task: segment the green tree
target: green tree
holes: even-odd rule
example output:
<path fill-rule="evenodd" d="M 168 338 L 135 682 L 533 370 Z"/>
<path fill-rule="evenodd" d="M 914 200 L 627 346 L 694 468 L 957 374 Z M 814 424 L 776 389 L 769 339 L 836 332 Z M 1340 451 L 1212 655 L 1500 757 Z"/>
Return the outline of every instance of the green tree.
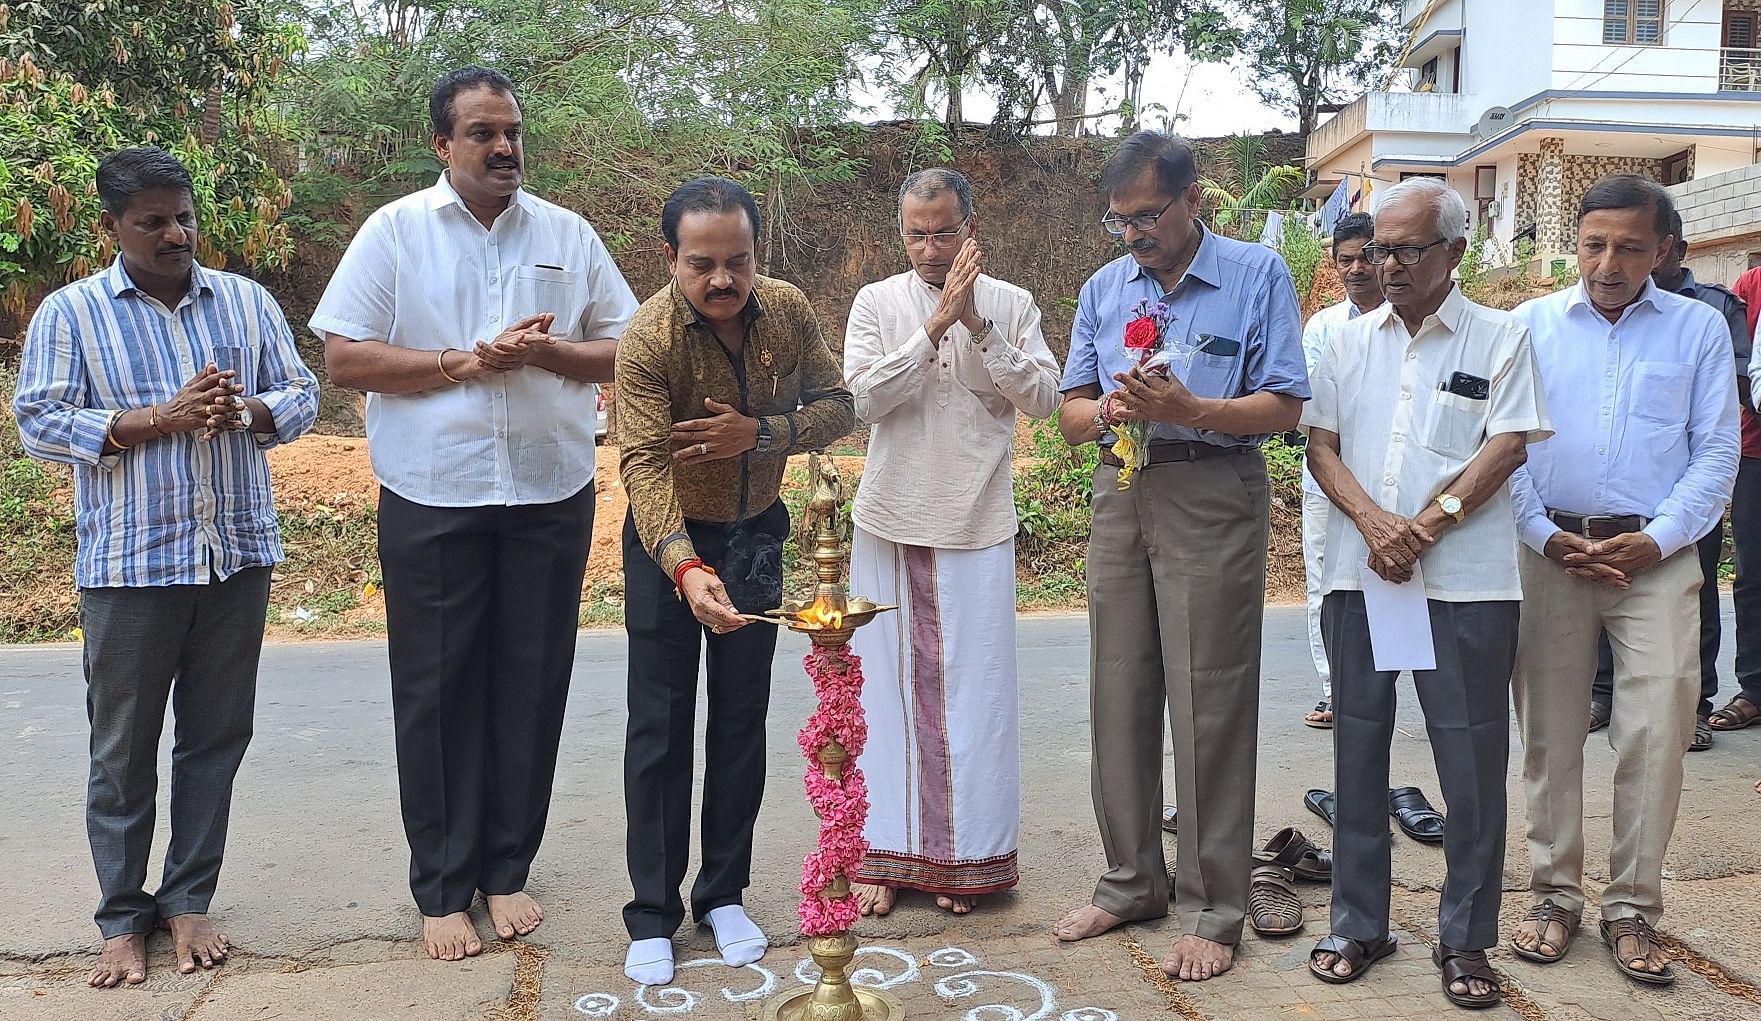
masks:
<path fill-rule="evenodd" d="M 1200 186 L 1205 200 L 1215 207 L 1211 225 L 1221 233 L 1237 238 L 1257 240 L 1265 221 L 1265 212 L 1285 205 L 1291 189 L 1305 181 L 1304 171 L 1294 166 L 1268 164 L 1264 157 L 1265 143 L 1259 136 L 1233 135 L 1226 139 L 1214 158 L 1213 169 L 1215 176 L 1200 177 Z"/>
<path fill-rule="evenodd" d="M 101 156 L 126 145 L 161 144 L 181 156 L 193 174 L 198 217 L 202 225 L 198 254 L 205 263 L 218 267 L 234 254 L 253 266 L 279 264 L 289 250 L 286 230 L 276 222 L 291 196 L 269 162 L 274 142 L 266 106 L 273 78 L 304 41 L 278 0 L 189 0 L 176 6 L 121 0 L 21 0 L 0 6 L 0 137 L 8 141 L 0 153 L 0 277 L 7 280 L 0 307 L 23 320 L 46 290 L 89 273 L 114 253 L 96 228 L 98 213 L 94 174 Z"/>
<path fill-rule="evenodd" d="M 940 94 L 945 100 L 942 122 L 951 129 L 964 123 L 963 90 L 982 82 L 981 60 L 1008 37 L 1014 19 L 1019 13 L 1013 0 L 895 0 L 883 12 L 883 29 L 891 41 L 885 67 L 895 80 L 895 90 L 909 116 L 928 110 L 931 98 Z"/>
<path fill-rule="evenodd" d="M 1298 133 L 1305 136 L 1315 128 L 1319 107 L 1371 87 L 1383 78 L 1396 60 L 1402 8 L 1401 0 L 1232 0 L 1243 34 L 1243 48 L 1254 72 L 1249 85 L 1262 99 L 1293 115 L 1298 120 Z"/>

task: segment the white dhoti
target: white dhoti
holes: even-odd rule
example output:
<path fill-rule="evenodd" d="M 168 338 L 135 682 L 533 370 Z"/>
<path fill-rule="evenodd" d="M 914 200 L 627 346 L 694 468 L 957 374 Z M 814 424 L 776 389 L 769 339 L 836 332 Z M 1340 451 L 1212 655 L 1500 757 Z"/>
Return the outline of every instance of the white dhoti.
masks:
<path fill-rule="evenodd" d="M 981 550 L 952 550 L 897 544 L 854 528 L 851 592 L 901 607 L 855 632 L 851 649 L 862 658 L 868 738 L 860 763 L 867 779 L 871 806 L 864 835 L 870 844 L 857 881 L 949 895 L 993 893 L 1016 886 L 1019 815 L 1019 731 L 1015 633 L 1016 603 L 1014 539 Z"/>

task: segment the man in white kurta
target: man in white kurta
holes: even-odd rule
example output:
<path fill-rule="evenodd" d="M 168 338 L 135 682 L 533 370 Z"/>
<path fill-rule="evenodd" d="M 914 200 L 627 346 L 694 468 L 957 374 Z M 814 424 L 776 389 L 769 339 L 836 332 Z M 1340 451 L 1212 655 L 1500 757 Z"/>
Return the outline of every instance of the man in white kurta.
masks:
<path fill-rule="evenodd" d="M 855 887 L 865 913 L 886 914 L 900 888 L 931 893 L 943 909 L 965 914 L 978 896 L 1011 888 L 1017 881 L 1019 746 L 1015 650 L 1015 519 L 1011 463 L 1017 412 L 1044 419 L 1058 406 L 1059 367 L 1041 335 L 1041 314 L 1028 291 L 983 274 L 969 183 L 955 171 L 935 168 L 910 176 L 901 188 L 900 231 L 912 269 L 861 289 L 849 314 L 844 368 L 860 422 L 872 427 L 865 470 L 853 506 L 852 592 L 901 607 L 857 632 L 851 648 L 863 659 L 868 739 L 862 760 L 871 802 L 865 836 L 869 844 Z"/>

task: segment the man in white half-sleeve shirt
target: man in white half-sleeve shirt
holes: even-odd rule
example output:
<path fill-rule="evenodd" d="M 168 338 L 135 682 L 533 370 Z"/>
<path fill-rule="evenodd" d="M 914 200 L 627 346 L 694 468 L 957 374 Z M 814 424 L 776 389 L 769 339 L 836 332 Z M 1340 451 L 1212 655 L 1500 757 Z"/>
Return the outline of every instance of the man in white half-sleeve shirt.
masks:
<path fill-rule="evenodd" d="M 435 147 L 449 168 L 435 185 L 374 212 L 353 239 L 310 323 L 326 342 L 326 364 L 335 383 L 368 391 L 367 427 L 373 466 L 380 484 L 379 525 L 402 811 L 411 854 L 411 885 L 431 957 L 456 961 L 483 948 L 466 911 L 480 891 L 499 938 L 522 937 L 537 928 L 543 912 L 523 888 L 544 831 L 574 653 L 580 595 L 594 511 L 595 383 L 612 379 L 616 345 L 637 303 L 599 238 L 582 217 L 522 191 L 521 113 L 509 78 L 496 71 L 471 66 L 441 77 L 430 98 Z"/>
<path fill-rule="evenodd" d="M 1584 910 L 1584 708 L 1596 668 L 1598 631 L 1609 634 L 1621 707 L 1607 731 L 1615 753 L 1610 881 L 1600 895 L 1601 932 L 1623 973 L 1648 984 L 1667 984 L 1675 977 L 1654 929 L 1662 913 L 1661 864 L 1674 827 L 1700 687 L 1698 593 L 1704 578 L 1693 544 L 1720 520 L 1733 487 L 1740 451 L 1730 331 L 1724 317 L 1703 302 L 1664 291 L 1649 276 L 1672 245 L 1672 201 L 1661 185 L 1634 175 L 1615 175 L 1586 192 L 1578 216 L 1579 285 L 1520 306 L 1514 313 L 1530 327 L 1556 436 L 1531 448 L 1528 464 L 1513 477 L 1525 602 L 1513 686 L 1525 761 L 1534 908 L 1511 940 L 1515 953 L 1544 964 L 1564 958 Z"/>
<path fill-rule="evenodd" d="M 1016 883 L 1020 755 L 1015 647 L 1015 532 L 1011 461 L 1017 414 L 1047 418 L 1059 404 L 1059 368 L 1041 333 L 1041 314 L 1029 291 L 984 274 L 970 183 L 953 169 L 933 168 L 908 176 L 900 191 L 899 223 L 910 270 L 862 288 L 849 315 L 844 358 L 858 418 L 874 430 L 853 513 L 852 589 L 901 608 L 858 632 L 851 646 L 864 660 L 868 680 L 862 694 L 870 731 L 863 763 L 871 800 L 857 894 L 866 913 L 887 914 L 901 888 L 935 895 L 939 906 L 958 915 L 971 911 L 976 897 L 1011 889 Z"/>

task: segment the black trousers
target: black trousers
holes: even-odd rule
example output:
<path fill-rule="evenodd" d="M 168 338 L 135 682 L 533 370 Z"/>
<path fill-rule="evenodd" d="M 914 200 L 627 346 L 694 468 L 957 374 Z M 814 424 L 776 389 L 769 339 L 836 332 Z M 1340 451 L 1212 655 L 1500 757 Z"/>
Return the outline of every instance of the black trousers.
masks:
<path fill-rule="evenodd" d="M 1736 678 L 1742 694 L 1752 703 L 1761 706 L 1761 458 L 1741 458 L 1731 511 L 1731 527 L 1737 571 L 1733 589 L 1733 597 L 1736 625 Z"/>
<path fill-rule="evenodd" d="M 425 916 L 436 917 L 467 910 L 475 894 L 504 895 L 522 890 L 545 829 L 578 629 L 580 593 L 591 536 L 595 489 L 592 484 L 557 504 L 436 508 L 411 502 L 382 487 L 379 506 L 379 549 L 385 584 L 389 657 L 402 813 L 411 854 L 410 881 L 415 902 Z"/>
<path fill-rule="evenodd" d="M 739 903 L 750 880 L 753 834 L 766 780 L 765 727 L 778 628 L 769 624 L 751 624 L 723 635 L 710 634 L 677 596 L 672 582 L 644 548 L 631 517 L 626 522 L 623 539 L 627 631 L 629 639 L 628 720 L 624 775 L 628 866 L 634 895 L 622 913 L 631 940 L 672 937 L 685 918 L 680 889 L 688 867 L 700 642 L 706 646 L 708 708 L 701 832 L 701 863 L 691 894 L 692 915 L 699 920 L 716 907 Z M 762 513 L 735 524 L 685 522 L 698 555 L 718 572 L 736 606 L 745 613 L 778 607 L 782 598 L 781 549 L 789 530 L 788 510 L 779 499 Z"/>
<path fill-rule="evenodd" d="M 86 588 L 79 593 L 91 738 L 86 823 L 101 894 L 96 920 L 104 938 L 151 931 L 159 919 L 207 912 L 221 871 L 234 780 L 252 736 L 258 666 L 270 589 L 271 567 L 245 568 L 224 581 L 157 587 Z M 161 880 L 154 895 L 144 892 L 155 825 L 159 746 L 168 701 L 176 714 L 169 801 L 170 833 Z"/>
<path fill-rule="evenodd" d="M 1717 662 L 1721 641 L 1722 622 L 1719 601 L 1718 572 L 1725 534 L 1724 525 L 1721 521 L 1695 545 L 1705 581 L 1699 592 L 1699 635 L 1701 674 L 1701 693 L 1696 715 L 1705 716 L 1711 712 L 1718 691 Z M 1607 634 L 1599 637 L 1597 674 L 1592 689 L 1592 701 L 1613 706 L 1613 657 Z M 1761 666 L 1750 656 L 1749 669 L 1754 672 Z M 1752 603 L 1758 596 L 1751 591 L 1748 597 Z M 1752 485 L 1761 487 L 1761 480 L 1752 480 Z M 1751 644 L 1761 637 L 1750 635 Z M 1751 515 L 1761 510 L 1751 507 Z M 1754 682 L 1761 688 L 1761 677 Z M 1742 631 L 1739 626 L 1739 643 Z M 1739 622 L 1742 614 L 1739 606 Z"/>
<path fill-rule="evenodd" d="M 1444 843 L 1446 874 L 1440 897 L 1439 936 L 1444 946 L 1465 951 L 1489 949 L 1497 944 L 1506 831 L 1511 676 L 1516 654 L 1521 604 L 1515 601 L 1449 602 L 1431 600 L 1428 604 L 1438 667 L 1413 673 L 1448 817 Z M 1389 748 L 1395 728 L 1397 671 L 1376 671 L 1363 593 L 1342 590 L 1323 597 L 1322 632 L 1333 675 L 1336 812 L 1331 928 L 1335 934 L 1366 941 L 1380 940 L 1389 931 L 1392 841 L 1388 816 Z"/>

